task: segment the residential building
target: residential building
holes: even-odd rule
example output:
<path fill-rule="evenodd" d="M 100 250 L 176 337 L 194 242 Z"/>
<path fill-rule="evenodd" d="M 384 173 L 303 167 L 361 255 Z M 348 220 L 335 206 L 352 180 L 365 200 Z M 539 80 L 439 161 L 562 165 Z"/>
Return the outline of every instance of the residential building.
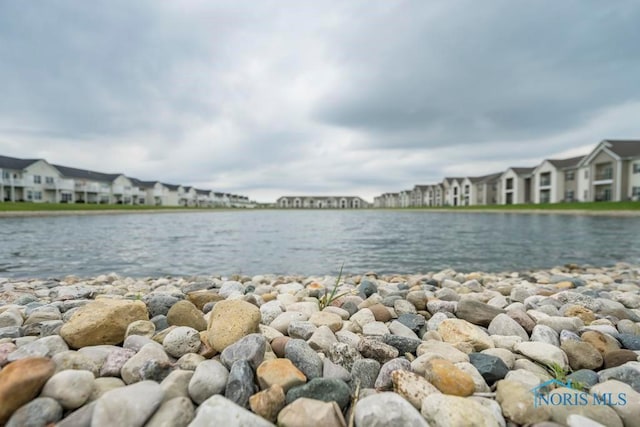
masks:
<path fill-rule="evenodd" d="M 584 156 L 565 159 L 546 159 L 532 171 L 533 198 L 532 203 L 547 203 L 570 202 L 577 200 L 577 192 L 578 186 L 577 171 L 578 165 Z"/>
<path fill-rule="evenodd" d="M 506 205 L 511 204 L 518 204 L 531 203 L 531 199 L 532 185 L 531 186 L 533 167 L 512 167 L 503 172 L 500 178 L 500 193 L 498 199 L 500 204 Z"/>
<path fill-rule="evenodd" d="M 470 205 L 494 205 L 498 203 L 498 190 L 501 173 L 492 174 L 476 177 L 468 178 L 471 182 L 471 192 Z"/>
<path fill-rule="evenodd" d="M 640 200 L 640 140 L 602 140 L 591 153 L 583 158 L 578 165 L 579 185 L 578 192 L 582 201 L 615 201 Z"/>
<path fill-rule="evenodd" d="M 0 156 L 0 201 L 46 202 L 50 203 L 71 202 L 73 198 L 74 182 L 62 176 L 60 171 L 43 159 L 21 159 L 4 156 Z"/>
<path fill-rule="evenodd" d="M 425 206 L 425 199 L 426 193 L 431 186 L 429 185 L 415 185 L 411 192 L 412 202 L 412 206 L 417 207 L 421 207 Z"/>
<path fill-rule="evenodd" d="M 445 177 L 441 185 L 443 190 L 443 201 L 442 205 L 449 206 L 459 206 L 461 199 L 461 182 L 464 178 L 452 177 Z"/>
<path fill-rule="evenodd" d="M 413 205 L 412 200 L 412 190 L 404 190 L 399 193 L 399 207 L 405 208 L 414 206 Z"/>
<path fill-rule="evenodd" d="M 277 199 L 277 206 L 281 208 L 295 208 L 318 209 L 359 209 L 369 207 L 369 204 L 363 199 L 357 196 L 284 196 Z"/>

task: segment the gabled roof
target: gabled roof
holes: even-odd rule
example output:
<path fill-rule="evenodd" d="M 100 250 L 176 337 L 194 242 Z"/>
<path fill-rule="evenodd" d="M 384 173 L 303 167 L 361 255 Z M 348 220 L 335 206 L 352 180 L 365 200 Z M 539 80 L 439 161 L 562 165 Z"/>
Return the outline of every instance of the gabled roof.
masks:
<path fill-rule="evenodd" d="M 517 175 L 524 175 L 532 173 L 535 168 L 536 167 L 513 167 L 509 169 L 513 170 Z"/>
<path fill-rule="evenodd" d="M 557 168 L 559 169 L 572 168 L 577 167 L 580 162 L 585 156 L 576 157 L 565 159 L 547 159 L 547 161 Z"/>
<path fill-rule="evenodd" d="M 151 188 L 155 186 L 155 184 L 159 181 L 143 181 L 136 178 L 127 177 L 132 183 L 135 186 L 141 188 Z"/>
<path fill-rule="evenodd" d="M 64 177 L 78 179 L 83 179 L 106 182 L 112 182 L 122 174 L 118 173 L 114 174 L 110 174 L 75 168 L 58 165 L 53 164 L 52 166 L 56 168 Z"/>
<path fill-rule="evenodd" d="M 5 156 L 0 156 L 0 168 L 5 169 L 21 170 L 36 162 L 37 162 L 41 159 L 24 159 L 16 158 Z"/>
<path fill-rule="evenodd" d="M 448 183 L 452 183 L 451 182 L 464 179 L 465 178 L 457 177 L 445 177 L 443 181 Z"/>
<path fill-rule="evenodd" d="M 180 185 L 164 183 L 161 183 L 162 185 L 166 187 L 171 191 L 177 191 L 179 189 Z"/>
<path fill-rule="evenodd" d="M 475 177 L 469 177 L 469 180 L 473 183 L 485 182 L 489 182 L 495 180 L 496 180 L 503 174 L 499 172 L 500 173 L 495 173 L 487 175 Z"/>
<path fill-rule="evenodd" d="M 640 140 L 605 140 L 609 149 L 616 154 L 622 158 L 639 157 L 640 155 Z"/>
<path fill-rule="evenodd" d="M 199 194 L 204 195 L 208 195 L 212 192 L 210 190 L 198 189 L 196 189 L 196 193 Z"/>

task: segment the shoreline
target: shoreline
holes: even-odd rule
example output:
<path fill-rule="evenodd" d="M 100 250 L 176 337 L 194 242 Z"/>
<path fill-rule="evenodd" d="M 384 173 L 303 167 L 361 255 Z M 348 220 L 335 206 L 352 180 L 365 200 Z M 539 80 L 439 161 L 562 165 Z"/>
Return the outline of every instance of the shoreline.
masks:
<path fill-rule="evenodd" d="M 640 210 L 617 210 L 555 209 L 470 209 L 440 208 L 435 209 L 423 208 L 380 208 L 358 209 L 283 209 L 275 208 L 253 209 L 215 208 L 210 209 L 204 208 L 198 209 L 169 208 L 165 209 L 143 209 L 67 210 L 52 210 L 32 211 L 28 210 L 0 211 L 0 218 L 27 217 L 67 216 L 88 215 L 107 215 L 140 214 L 181 213 L 226 212 L 282 211 L 297 212 L 322 211 L 333 211 L 356 212 L 365 211 L 431 213 L 479 213 L 501 214 L 560 215 L 592 216 L 627 217 L 640 217 Z"/>
<path fill-rule="evenodd" d="M 569 265 L 526 272 L 458 272 L 450 268 L 425 274 L 312 276 L 263 274 L 259 275 L 131 278 L 112 273 L 83 279 L 72 276 L 49 280 L 0 278 L 0 400 L 0 425 L 106 425 L 115 420 L 141 419 L 137 425 L 209 425 L 213 414 L 218 425 L 246 424 L 264 427 L 309 425 L 309 414 L 321 414 L 315 423 L 333 427 L 347 426 L 345 420 L 354 419 L 356 427 L 371 425 L 443 425 L 450 420 L 483 420 L 486 427 L 535 425 L 553 420 L 567 426 L 570 414 L 584 416 L 603 425 L 626 426 L 640 409 L 640 265 L 620 263 L 607 267 Z M 585 402 L 588 406 L 543 405 L 555 393 L 576 394 L 626 396 L 620 405 Z M 559 389 L 536 391 L 550 383 L 561 385 Z"/>

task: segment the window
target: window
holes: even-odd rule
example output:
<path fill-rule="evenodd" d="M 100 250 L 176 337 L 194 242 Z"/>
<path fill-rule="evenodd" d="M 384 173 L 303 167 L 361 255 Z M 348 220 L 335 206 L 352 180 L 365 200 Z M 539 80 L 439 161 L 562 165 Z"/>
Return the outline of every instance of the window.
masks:
<path fill-rule="evenodd" d="M 568 181 L 574 181 L 575 177 L 575 171 L 571 170 L 565 172 L 565 180 Z"/>
<path fill-rule="evenodd" d="M 589 178 L 589 172 L 590 171 L 586 170 L 584 172 L 584 178 L 587 179 Z"/>
<path fill-rule="evenodd" d="M 72 194 L 70 193 L 62 193 L 61 196 L 61 202 L 65 203 L 67 202 L 71 202 L 72 198 Z"/>
<path fill-rule="evenodd" d="M 588 190 L 584 190 L 583 196 L 583 200 L 586 201 L 587 201 L 588 197 Z"/>
<path fill-rule="evenodd" d="M 634 186 L 633 189 L 632 195 L 634 199 L 640 198 L 640 186 Z"/>
<path fill-rule="evenodd" d="M 54 178 L 52 177 L 45 177 L 45 183 L 48 184 L 54 184 Z"/>
<path fill-rule="evenodd" d="M 640 163 L 634 163 L 633 166 L 633 173 L 636 174 L 640 173 Z"/>
<path fill-rule="evenodd" d="M 28 201 L 32 201 L 33 199 L 33 192 L 30 190 L 28 190 L 27 193 L 27 199 Z"/>
<path fill-rule="evenodd" d="M 574 199 L 574 191 L 570 190 L 569 190 L 565 192 L 565 201 L 573 201 Z"/>
<path fill-rule="evenodd" d="M 40 191 L 36 191 L 34 192 L 33 193 L 33 199 L 36 200 L 42 200 L 42 192 Z"/>
<path fill-rule="evenodd" d="M 36 184 L 40 184 L 41 182 L 41 176 L 39 175 L 34 175 L 33 178 L 33 182 Z"/>
<path fill-rule="evenodd" d="M 10 177 L 10 173 L 6 171 L 4 171 L 3 174 L 4 179 L 7 179 L 7 181 Z"/>

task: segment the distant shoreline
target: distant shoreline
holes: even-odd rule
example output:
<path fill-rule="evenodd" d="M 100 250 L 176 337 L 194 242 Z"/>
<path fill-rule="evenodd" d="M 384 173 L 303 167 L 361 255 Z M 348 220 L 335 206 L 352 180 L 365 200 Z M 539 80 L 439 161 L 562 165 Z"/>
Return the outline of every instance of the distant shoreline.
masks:
<path fill-rule="evenodd" d="M 0 218 L 25 217 L 32 217 L 104 215 L 145 214 L 174 213 L 230 212 L 269 211 L 287 211 L 294 212 L 317 211 L 368 211 L 391 212 L 436 213 L 480 213 L 503 214 L 537 214 L 552 215 L 556 214 L 565 215 L 588 216 L 633 217 L 640 217 L 640 210 L 591 210 L 555 209 L 551 210 L 545 209 L 501 209 L 497 208 L 487 209 L 425 208 L 379 208 L 357 209 L 283 209 L 279 208 L 249 209 L 225 209 L 221 208 L 207 209 L 188 209 L 182 208 L 170 209 L 131 209 L 79 210 L 50 210 L 34 211 L 24 210 L 0 211 Z"/>

